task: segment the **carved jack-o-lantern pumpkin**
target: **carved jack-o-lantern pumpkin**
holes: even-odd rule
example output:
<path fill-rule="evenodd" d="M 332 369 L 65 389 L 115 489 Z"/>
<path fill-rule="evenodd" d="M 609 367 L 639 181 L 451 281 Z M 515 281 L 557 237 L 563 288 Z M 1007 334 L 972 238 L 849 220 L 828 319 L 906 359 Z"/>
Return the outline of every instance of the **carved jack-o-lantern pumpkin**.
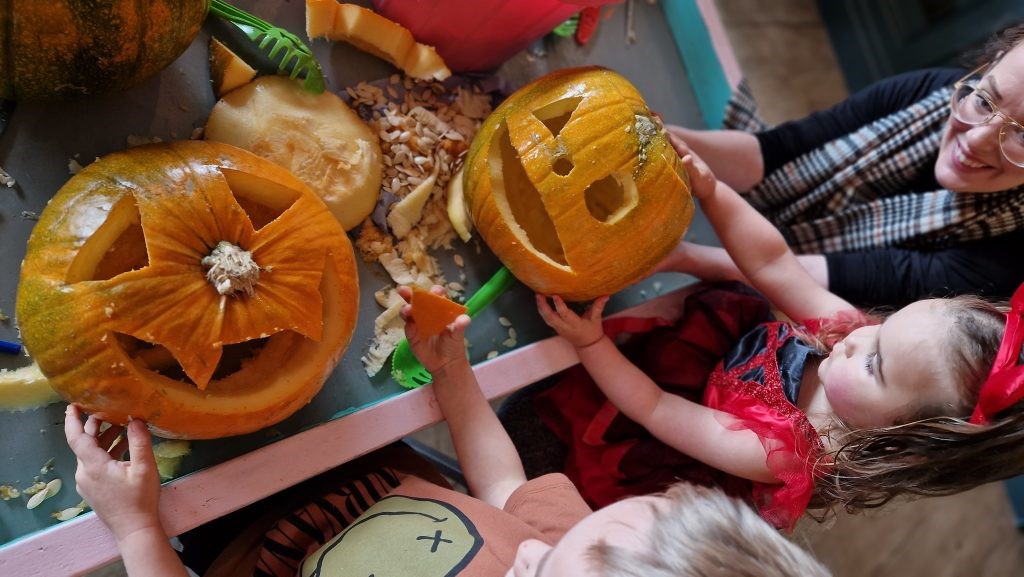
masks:
<path fill-rule="evenodd" d="M 145 419 L 159 435 L 187 438 L 213 438 L 250 432 L 278 422 L 309 402 L 336 364 L 352 336 L 358 308 L 358 283 L 352 247 L 342 228 L 317 196 L 288 171 L 245 151 L 218 143 L 184 142 L 135 148 L 102 158 L 73 177 L 49 203 L 31 235 L 20 278 L 17 313 L 25 345 L 61 396 L 110 422 L 123 423 L 130 417 Z"/>
<path fill-rule="evenodd" d="M 465 193 L 473 221 L 486 243 L 516 277 L 539 293 L 560 295 L 571 300 L 585 300 L 618 291 L 642 276 L 670 251 L 688 227 L 694 211 L 685 170 L 662 129 L 635 88 L 620 75 L 600 67 L 556 71 L 516 91 L 492 113 L 474 139 L 466 162 Z"/>

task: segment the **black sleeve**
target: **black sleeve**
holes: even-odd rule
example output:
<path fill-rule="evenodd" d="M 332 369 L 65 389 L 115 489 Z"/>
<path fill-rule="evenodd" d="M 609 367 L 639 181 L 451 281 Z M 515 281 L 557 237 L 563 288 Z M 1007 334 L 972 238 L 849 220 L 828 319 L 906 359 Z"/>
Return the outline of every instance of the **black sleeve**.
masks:
<path fill-rule="evenodd" d="M 957 68 L 932 68 L 905 73 L 876 82 L 826 110 L 815 112 L 801 119 L 790 121 L 755 135 L 759 142 L 764 164 L 764 174 L 768 175 L 786 163 L 838 137 L 852 132 L 873 121 L 904 108 L 920 100 L 938 88 L 951 85 L 966 72 Z"/>
<path fill-rule="evenodd" d="M 826 254 L 830 291 L 856 305 L 868 307 L 882 305 L 901 306 L 922 298 L 960 294 L 977 294 L 994 298 L 1009 298 L 1020 283 L 1024 282 L 1024 269 L 1015 251 L 1024 241 L 1024 232 L 1016 232 L 965 244 L 958 247 L 935 251 L 919 251 L 903 249 L 883 249 L 868 251 Z"/>

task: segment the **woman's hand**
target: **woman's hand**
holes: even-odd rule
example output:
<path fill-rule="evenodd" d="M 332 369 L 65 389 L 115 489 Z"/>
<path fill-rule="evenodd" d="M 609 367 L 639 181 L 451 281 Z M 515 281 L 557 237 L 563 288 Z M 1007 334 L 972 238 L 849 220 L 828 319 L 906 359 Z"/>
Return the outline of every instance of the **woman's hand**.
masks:
<path fill-rule="evenodd" d="M 569 308 L 561 297 L 557 296 L 551 297 L 554 304 L 553 308 L 547 301 L 547 297 L 537 294 L 536 298 L 538 310 L 545 323 L 573 345 L 577 349 L 584 348 L 596 343 L 604 337 L 604 332 L 602 324 L 602 313 L 609 299 L 608 295 L 597 298 L 582 316 L 578 315 Z"/>
<path fill-rule="evenodd" d="M 406 321 L 405 332 L 412 351 L 426 369 L 435 376 L 447 367 L 456 363 L 468 363 L 464 339 L 464 334 L 471 321 L 467 315 L 461 315 L 447 328 L 439 335 L 424 339 L 419 337 L 418 330 L 412 316 L 412 304 L 406 304 L 401 311 L 401 316 Z M 412 300 L 412 289 L 407 286 L 399 286 L 398 291 L 400 296 L 408 302 Z M 444 288 L 435 284 L 430 290 L 440 296 L 445 296 Z"/>
<path fill-rule="evenodd" d="M 159 477 L 151 444 L 150 434 L 144 422 L 137 420 L 129 422 L 127 427 L 112 426 L 100 433 L 101 421 L 91 415 L 83 426 L 78 406 L 68 405 L 65 419 L 65 432 L 68 443 L 77 458 L 76 490 L 89 504 L 119 542 L 134 533 L 155 529 L 163 533 L 158 511 L 160 490 Z M 128 462 L 118 459 L 127 450 L 129 454 Z M 127 437 L 121 435 L 126 431 Z"/>
<path fill-rule="evenodd" d="M 669 140 L 686 167 L 690 181 L 691 194 L 699 200 L 704 200 L 710 197 L 714 192 L 718 182 L 714 174 L 705 162 L 695 153 L 690 148 L 679 136 L 670 132 Z"/>

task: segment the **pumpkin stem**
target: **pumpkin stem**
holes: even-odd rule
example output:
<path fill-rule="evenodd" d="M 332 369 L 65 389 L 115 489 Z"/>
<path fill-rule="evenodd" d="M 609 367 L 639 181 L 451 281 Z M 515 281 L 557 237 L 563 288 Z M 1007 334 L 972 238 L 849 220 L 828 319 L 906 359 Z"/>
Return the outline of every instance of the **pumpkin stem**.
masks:
<path fill-rule="evenodd" d="M 259 267 L 252 258 L 252 254 L 226 241 L 220 241 L 210 254 L 201 260 L 201 264 L 207 268 L 206 278 L 216 289 L 220 295 L 232 295 L 243 290 L 247 296 L 252 296 L 259 277 Z"/>

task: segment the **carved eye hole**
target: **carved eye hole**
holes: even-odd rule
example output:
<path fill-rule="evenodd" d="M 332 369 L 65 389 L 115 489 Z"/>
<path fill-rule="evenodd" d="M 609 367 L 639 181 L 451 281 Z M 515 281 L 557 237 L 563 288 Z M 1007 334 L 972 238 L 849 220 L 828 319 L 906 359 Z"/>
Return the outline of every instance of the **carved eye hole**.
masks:
<path fill-rule="evenodd" d="M 104 221 L 82 245 L 69 268 L 66 280 L 69 284 L 91 280 L 106 280 L 124 272 L 146 267 L 149 263 L 145 240 L 138 207 L 132 195 L 125 195 L 111 207 Z"/>
<path fill-rule="evenodd" d="M 556 229 L 544 206 L 539 193 L 530 180 L 519 160 L 517 152 L 511 141 L 506 124 L 503 123 L 495 133 L 490 150 L 489 164 L 493 195 L 499 206 L 505 205 L 507 209 L 506 214 L 511 214 L 510 227 L 518 229 L 534 249 L 561 265 L 567 264 L 563 248 Z"/>
<path fill-rule="evenodd" d="M 247 215 L 255 230 L 259 230 L 286 212 L 299 198 L 299 192 L 284 186 L 276 182 L 248 173 L 225 168 L 220 169 L 237 203 Z"/>
<path fill-rule="evenodd" d="M 606 223 L 610 223 L 631 210 L 638 204 L 638 191 L 630 173 L 613 173 L 589 185 L 585 193 L 585 200 L 588 211 L 597 220 Z"/>
<path fill-rule="evenodd" d="M 558 143 L 559 148 L 553 152 L 552 171 L 560 176 L 568 176 L 574 168 L 574 163 L 571 157 L 571 151 L 565 148 L 564 144 L 558 137 L 564 127 L 569 121 L 573 113 L 582 101 L 583 97 L 575 97 L 556 101 L 533 111 L 534 116 L 544 124 Z"/>

